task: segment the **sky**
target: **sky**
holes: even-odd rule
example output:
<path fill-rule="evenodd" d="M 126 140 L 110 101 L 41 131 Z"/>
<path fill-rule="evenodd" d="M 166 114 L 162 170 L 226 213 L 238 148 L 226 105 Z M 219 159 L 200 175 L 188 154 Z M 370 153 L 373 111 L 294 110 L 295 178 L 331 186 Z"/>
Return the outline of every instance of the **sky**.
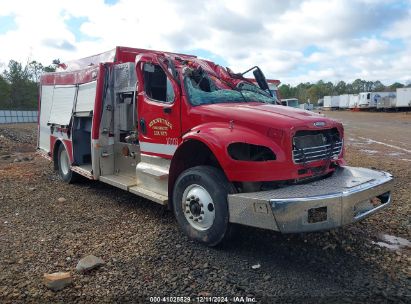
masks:
<path fill-rule="evenodd" d="M 315 82 L 320 80 L 336 82 L 340 80 L 350 82 L 358 78 L 374 81 L 379 80 L 387 85 L 396 82 L 411 83 L 411 0 L 398 1 L 356 0 L 304 0 L 300 1 L 264 0 L 178 0 L 38 0 L 34 1 L 0 0 L 0 71 L 5 68 L 11 58 L 24 63 L 34 59 L 48 66 L 57 57 L 62 62 L 97 54 L 121 46 L 144 48 L 192 54 L 211 60 L 223 66 L 227 66 L 236 72 L 242 72 L 258 64 L 268 78 L 295 85 L 301 82 Z"/>

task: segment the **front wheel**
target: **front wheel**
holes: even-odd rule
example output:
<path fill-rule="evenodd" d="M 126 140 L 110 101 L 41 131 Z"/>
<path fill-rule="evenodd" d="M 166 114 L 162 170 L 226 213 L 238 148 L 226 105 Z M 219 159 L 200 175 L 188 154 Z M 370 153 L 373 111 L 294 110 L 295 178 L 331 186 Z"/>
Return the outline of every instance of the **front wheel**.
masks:
<path fill-rule="evenodd" d="M 216 168 L 208 166 L 198 166 L 186 170 L 179 176 L 175 184 L 173 194 L 173 209 L 178 222 L 184 233 L 192 239 L 206 244 L 210 246 L 214 246 L 220 243 L 229 233 L 229 216 L 227 200 L 227 195 L 234 192 L 234 188 L 228 181 L 222 171 Z"/>

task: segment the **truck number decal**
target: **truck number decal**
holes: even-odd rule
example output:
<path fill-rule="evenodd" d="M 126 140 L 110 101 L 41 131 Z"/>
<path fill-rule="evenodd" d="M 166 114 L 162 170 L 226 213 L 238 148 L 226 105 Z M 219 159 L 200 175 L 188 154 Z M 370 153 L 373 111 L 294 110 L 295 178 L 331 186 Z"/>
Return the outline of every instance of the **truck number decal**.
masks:
<path fill-rule="evenodd" d="M 178 138 L 166 138 L 166 141 L 167 145 L 178 145 Z"/>

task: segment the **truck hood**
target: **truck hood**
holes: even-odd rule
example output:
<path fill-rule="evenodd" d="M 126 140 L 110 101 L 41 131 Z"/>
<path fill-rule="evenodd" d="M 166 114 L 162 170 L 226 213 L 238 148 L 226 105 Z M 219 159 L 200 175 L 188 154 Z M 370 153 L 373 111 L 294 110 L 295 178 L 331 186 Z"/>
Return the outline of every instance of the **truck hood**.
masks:
<path fill-rule="evenodd" d="M 321 122 L 325 124 L 321 127 L 329 128 L 339 123 L 316 113 L 280 105 L 276 105 L 254 102 L 252 103 L 224 103 L 199 106 L 192 108 L 191 114 L 198 114 L 204 122 L 211 121 L 234 121 L 234 123 L 244 123 L 252 125 L 263 125 L 267 127 L 271 127 L 292 129 L 296 127 L 319 128 L 313 125 L 314 123 Z"/>

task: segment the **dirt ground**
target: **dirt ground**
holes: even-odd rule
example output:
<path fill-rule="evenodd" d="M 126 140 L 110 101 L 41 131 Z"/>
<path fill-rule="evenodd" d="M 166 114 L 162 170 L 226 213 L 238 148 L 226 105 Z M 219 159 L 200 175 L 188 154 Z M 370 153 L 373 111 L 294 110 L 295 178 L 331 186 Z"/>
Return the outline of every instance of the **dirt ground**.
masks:
<path fill-rule="evenodd" d="M 150 302 L 150 297 L 190 297 L 191 302 L 202 301 L 198 296 L 214 296 L 216 300 L 233 302 L 234 297 L 248 296 L 258 302 L 271 303 L 411 303 L 411 249 L 406 241 L 401 247 L 395 236 L 410 240 L 411 224 L 411 114 L 399 113 L 359 113 L 334 111 L 324 114 L 344 122 L 346 135 L 346 159 L 350 165 L 376 168 L 390 172 L 395 176 L 394 200 L 391 207 L 360 222 L 327 232 L 283 235 L 273 232 L 245 227 L 241 227 L 234 239 L 217 248 L 211 248 L 189 241 L 179 230 L 173 215 L 162 207 L 123 191 L 95 181 L 85 180 L 72 186 L 61 182 L 49 162 L 35 154 L 36 125 L 0 125 L 0 303 L 30 302 L 35 303 L 52 303 Z M 57 292 L 49 291 L 43 284 L 43 274 L 67 270 L 73 275 L 73 285 Z M 90 254 L 100 257 L 105 261 L 105 265 L 89 273 L 79 274 L 74 270 L 79 259 Z M 182 298 L 158 298 L 160 302 L 178 303 Z M 65 202 L 58 202 L 61 197 L 65 197 Z"/>

